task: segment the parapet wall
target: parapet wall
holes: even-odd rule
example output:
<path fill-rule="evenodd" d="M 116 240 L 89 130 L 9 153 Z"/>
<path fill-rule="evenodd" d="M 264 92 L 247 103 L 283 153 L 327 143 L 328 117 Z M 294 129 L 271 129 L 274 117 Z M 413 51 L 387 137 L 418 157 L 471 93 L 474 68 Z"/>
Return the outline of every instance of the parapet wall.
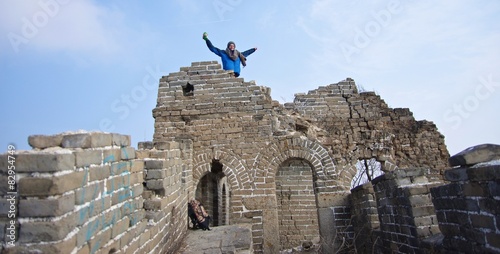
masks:
<path fill-rule="evenodd" d="M 3 253 L 76 253 L 161 253 L 175 250 L 186 233 L 187 225 L 186 188 L 181 179 L 184 167 L 190 165 L 190 143 L 175 142 L 163 143 L 169 151 L 153 150 L 145 150 L 137 151 L 130 146 L 130 137 L 125 135 L 92 132 L 66 133 L 49 136 L 29 136 L 29 142 L 34 151 L 20 151 L 15 154 L 15 167 L 17 179 L 17 192 L 15 196 L 15 239 L 8 239 L 9 232 L 7 229 L 12 220 L 5 216 L 12 203 L 2 198 L 0 209 L 2 215 L 0 236 L 5 242 Z M 1 178 L 6 181 L 6 165 L 1 164 Z M 0 155 L 1 162 L 5 164 L 7 155 Z M 8 192 L 2 189 L 2 197 Z"/>
<path fill-rule="evenodd" d="M 423 168 L 411 169 L 401 169 L 388 173 L 352 190 L 351 199 L 352 222 L 354 231 L 353 248 L 359 253 L 500 253 L 500 226 L 498 220 L 500 213 L 499 205 L 500 195 L 500 146 L 483 145 L 465 150 L 463 155 L 456 155 L 449 160 L 458 162 L 449 164 L 456 167 L 445 171 L 444 179 L 447 183 L 435 181 L 428 177 L 428 169 Z"/>
<path fill-rule="evenodd" d="M 442 234 L 442 248 L 452 253 L 500 253 L 500 146 L 488 145 L 481 145 L 451 158 L 452 165 L 457 167 L 446 171 L 444 177 L 450 183 L 431 189 L 434 205 Z M 457 164 L 452 162 L 458 158 Z"/>

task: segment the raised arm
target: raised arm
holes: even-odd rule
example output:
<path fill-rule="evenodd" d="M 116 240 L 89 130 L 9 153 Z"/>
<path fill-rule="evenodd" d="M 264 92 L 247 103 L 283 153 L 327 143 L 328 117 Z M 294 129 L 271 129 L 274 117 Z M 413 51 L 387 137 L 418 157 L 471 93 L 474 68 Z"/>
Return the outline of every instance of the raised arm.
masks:
<path fill-rule="evenodd" d="M 241 52 L 242 55 L 246 57 L 253 53 L 257 50 L 257 48 L 253 48 L 248 50 L 247 50 L 243 52 Z"/>
<path fill-rule="evenodd" d="M 221 51 L 223 51 L 213 45 L 209 39 L 208 38 L 207 34 L 205 32 L 203 35 L 203 38 L 206 42 L 206 44 L 210 51 L 211 51 L 216 54 L 216 55 L 221 56 Z"/>

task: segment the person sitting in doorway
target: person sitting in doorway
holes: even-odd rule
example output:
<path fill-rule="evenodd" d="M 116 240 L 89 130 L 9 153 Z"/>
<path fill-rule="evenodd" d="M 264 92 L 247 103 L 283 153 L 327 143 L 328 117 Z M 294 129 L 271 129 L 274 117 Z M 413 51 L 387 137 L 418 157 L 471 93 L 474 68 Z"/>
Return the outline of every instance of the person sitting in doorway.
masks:
<path fill-rule="evenodd" d="M 193 224 L 193 229 L 197 229 L 199 228 L 203 230 L 211 230 L 209 227 L 210 217 L 200 202 L 194 199 L 193 199 L 189 202 L 188 207 L 188 215 L 190 218 Z"/>

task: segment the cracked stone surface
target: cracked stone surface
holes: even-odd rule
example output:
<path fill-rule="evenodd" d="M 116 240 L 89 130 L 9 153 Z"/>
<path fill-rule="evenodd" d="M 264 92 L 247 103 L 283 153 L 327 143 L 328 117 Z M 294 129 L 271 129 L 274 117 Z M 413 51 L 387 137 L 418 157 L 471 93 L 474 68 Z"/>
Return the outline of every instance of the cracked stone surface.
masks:
<path fill-rule="evenodd" d="M 233 225 L 214 227 L 213 226 L 211 231 L 195 230 L 188 230 L 188 234 L 184 240 L 179 253 L 187 254 L 202 253 L 206 254 L 227 253 L 234 253 L 243 254 L 252 253 L 252 245 L 251 224 L 239 224 L 237 225 Z"/>

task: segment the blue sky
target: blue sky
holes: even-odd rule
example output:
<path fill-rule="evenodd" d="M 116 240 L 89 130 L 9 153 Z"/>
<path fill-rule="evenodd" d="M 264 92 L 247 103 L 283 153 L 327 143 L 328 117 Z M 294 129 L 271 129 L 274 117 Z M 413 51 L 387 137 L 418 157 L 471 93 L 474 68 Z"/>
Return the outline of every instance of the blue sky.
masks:
<path fill-rule="evenodd" d="M 193 62 L 220 59 L 207 49 L 201 37 L 205 31 L 216 47 L 223 48 L 232 39 L 240 50 L 258 47 L 257 51 L 248 58 L 247 67 L 242 70 L 242 77 L 271 88 L 273 98 L 283 103 L 293 101 L 294 93 L 301 93 L 351 77 L 366 90 L 377 92 L 389 106 L 410 108 L 416 119 L 433 121 L 445 138 L 450 153 L 455 154 L 468 147 L 484 143 L 500 143 L 500 1 L 493 0 L 475 1 L 458 0 L 434 1 L 429 0 L 415 1 L 392 0 L 376 1 L 303 0 L 287 1 L 213 0 L 129 1 L 55 0 L 1 0 L 0 5 L 0 85 L 1 121 L 0 150 L 5 151 L 8 144 L 15 144 L 18 149 L 30 149 L 26 137 L 35 134 L 50 134 L 80 130 L 114 132 L 131 135 L 133 147 L 140 141 L 153 139 L 154 123 L 151 111 L 155 106 L 159 78 Z"/>

